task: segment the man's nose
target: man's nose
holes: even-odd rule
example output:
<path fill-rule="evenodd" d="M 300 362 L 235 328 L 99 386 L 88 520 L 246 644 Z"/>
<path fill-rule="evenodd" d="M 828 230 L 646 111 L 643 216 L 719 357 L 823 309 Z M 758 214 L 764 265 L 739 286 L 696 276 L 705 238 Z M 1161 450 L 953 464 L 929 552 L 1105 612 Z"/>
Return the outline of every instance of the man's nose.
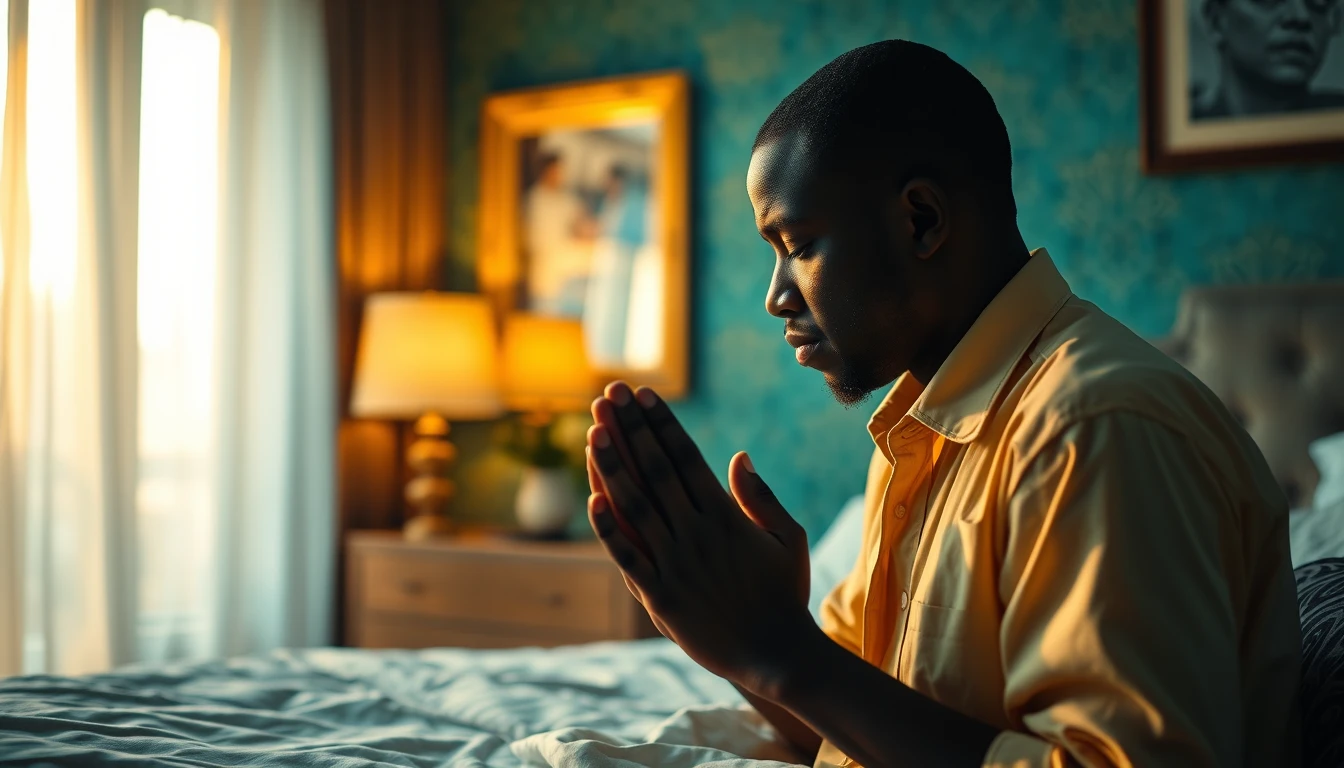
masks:
<path fill-rule="evenodd" d="M 1279 17 L 1280 23 L 1286 26 L 1309 29 L 1312 21 L 1308 4 L 1311 0 L 1284 0 L 1279 6 Z"/>
<path fill-rule="evenodd" d="M 802 311 L 803 303 L 797 286 L 787 268 L 784 261 L 779 261 L 776 265 L 766 297 L 766 310 L 773 316 L 783 318 L 790 318 L 797 315 Z"/>

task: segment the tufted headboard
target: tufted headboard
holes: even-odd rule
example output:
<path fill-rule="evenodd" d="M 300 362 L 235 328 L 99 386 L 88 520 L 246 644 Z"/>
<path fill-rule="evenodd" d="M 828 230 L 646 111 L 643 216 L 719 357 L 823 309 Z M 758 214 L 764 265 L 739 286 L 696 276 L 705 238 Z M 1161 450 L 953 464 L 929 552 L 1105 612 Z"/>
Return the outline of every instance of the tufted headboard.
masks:
<path fill-rule="evenodd" d="M 1218 395 L 1256 441 L 1294 508 L 1309 504 L 1319 477 L 1306 449 L 1312 440 L 1344 430 L 1344 282 L 1297 285 L 1253 285 L 1190 288 L 1182 297 L 1173 333 L 1157 345 L 1188 368 Z"/>

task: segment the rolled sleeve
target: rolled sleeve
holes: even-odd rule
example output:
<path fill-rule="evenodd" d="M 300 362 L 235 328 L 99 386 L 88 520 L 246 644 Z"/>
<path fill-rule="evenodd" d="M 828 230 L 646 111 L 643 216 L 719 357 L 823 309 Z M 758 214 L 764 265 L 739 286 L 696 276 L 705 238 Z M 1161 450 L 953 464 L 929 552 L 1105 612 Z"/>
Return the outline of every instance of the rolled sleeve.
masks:
<path fill-rule="evenodd" d="M 1005 674 L 1005 713 L 1033 735 L 1009 733 L 994 741 L 985 766 L 1205 766 L 1238 764 L 1242 718 L 1237 621 L 1228 585 L 1238 583 L 1237 560 L 1236 520 L 1217 479 L 1183 437 L 1163 425 L 1134 413 L 1100 414 L 1067 428 L 1029 461 L 1009 499 L 1007 546 L 999 582 L 1005 611 L 999 635 Z"/>

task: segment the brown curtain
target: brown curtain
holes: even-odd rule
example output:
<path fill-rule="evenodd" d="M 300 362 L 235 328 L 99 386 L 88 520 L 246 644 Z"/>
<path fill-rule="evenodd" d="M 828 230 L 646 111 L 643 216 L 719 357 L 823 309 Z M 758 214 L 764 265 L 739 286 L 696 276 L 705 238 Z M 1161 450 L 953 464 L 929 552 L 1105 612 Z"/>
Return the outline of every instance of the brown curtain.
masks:
<path fill-rule="evenodd" d="M 348 411 L 360 316 L 364 297 L 378 291 L 441 288 L 445 261 L 446 180 L 446 4 L 438 0 L 325 0 L 334 130 L 336 245 L 339 278 L 338 379 L 343 417 L 339 435 L 339 497 L 341 530 L 400 527 L 402 516 L 401 428 L 389 423 L 351 420 Z"/>

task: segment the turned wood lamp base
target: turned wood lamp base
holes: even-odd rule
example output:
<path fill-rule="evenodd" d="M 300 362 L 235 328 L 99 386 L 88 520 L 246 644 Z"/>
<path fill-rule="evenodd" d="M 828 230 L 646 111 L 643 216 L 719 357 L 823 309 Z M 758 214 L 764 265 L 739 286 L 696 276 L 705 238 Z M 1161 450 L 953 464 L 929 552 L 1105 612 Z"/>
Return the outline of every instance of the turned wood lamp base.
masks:
<path fill-rule="evenodd" d="M 414 427 L 416 438 L 407 449 L 407 463 L 414 475 L 405 487 L 405 497 L 415 514 L 403 525 L 403 537 L 409 541 L 419 541 L 451 535 L 455 528 L 448 514 L 449 505 L 456 492 L 455 483 L 447 476 L 458 450 L 448 439 L 450 427 L 447 421 L 437 413 L 427 412 L 418 419 Z"/>

